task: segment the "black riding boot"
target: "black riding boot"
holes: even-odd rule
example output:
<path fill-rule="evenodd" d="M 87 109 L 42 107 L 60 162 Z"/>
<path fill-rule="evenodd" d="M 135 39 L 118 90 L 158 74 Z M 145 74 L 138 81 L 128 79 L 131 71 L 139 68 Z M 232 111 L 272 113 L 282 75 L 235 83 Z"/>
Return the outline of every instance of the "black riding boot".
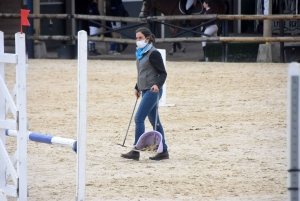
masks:
<path fill-rule="evenodd" d="M 169 159 L 169 155 L 167 150 L 165 150 L 161 153 L 159 153 L 153 157 L 149 157 L 150 160 L 160 160 Z"/>
<path fill-rule="evenodd" d="M 88 43 L 88 45 L 89 55 L 92 56 L 94 55 L 93 52 L 94 54 L 93 49 L 93 43 Z"/>
<path fill-rule="evenodd" d="M 121 53 L 121 44 L 117 43 L 116 46 L 116 52 Z"/>
<path fill-rule="evenodd" d="M 139 161 L 140 153 L 136 151 L 131 150 L 131 151 L 125 154 L 121 154 L 121 157 L 128 159 L 132 159 L 138 161 Z"/>
<path fill-rule="evenodd" d="M 203 47 L 203 52 L 204 56 L 203 59 L 198 60 L 201 61 L 206 61 L 206 46 Z"/>
<path fill-rule="evenodd" d="M 97 56 L 102 54 L 100 53 L 96 50 L 95 43 L 90 43 L 89 46 L 89 56 Z"/>
<path fill-rule="evenodd" d="M 122 52 L 127 48 L 128 44 L 122 44 L 122 48 L 121 52 Z"/>
<path fill-rule="evenodd" d="M 172 43 L 172 48 L 168 53 L 169 55 L 173 55 L 176 51 L 176 43 Z"/>
<path fill-rule="evenodd" d="M 176 44 L 180 51 L 181 50 L 184 54 L 186 52 L 186 48 L 184 47 L 182 47 L 181 43 L 176 43 Z"/>

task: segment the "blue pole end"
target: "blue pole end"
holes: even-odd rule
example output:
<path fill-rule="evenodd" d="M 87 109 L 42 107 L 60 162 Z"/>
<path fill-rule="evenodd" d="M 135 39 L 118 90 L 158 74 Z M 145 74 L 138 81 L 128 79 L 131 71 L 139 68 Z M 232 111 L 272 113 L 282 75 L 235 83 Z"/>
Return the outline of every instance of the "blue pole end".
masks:
<path fill-rule="evenodd" d="M 77 141 L 75 141 L 73 145 L 72 151 L 73 150 L 77 155 Z"/>

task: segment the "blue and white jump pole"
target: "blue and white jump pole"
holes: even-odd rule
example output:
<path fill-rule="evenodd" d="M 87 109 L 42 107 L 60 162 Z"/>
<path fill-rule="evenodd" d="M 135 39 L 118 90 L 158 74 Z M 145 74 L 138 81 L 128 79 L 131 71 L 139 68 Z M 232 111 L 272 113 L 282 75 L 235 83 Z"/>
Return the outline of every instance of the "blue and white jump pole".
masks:
<path fill-rule="evenodd" d="M 57 145 L 61 146 L 68 147 L 72 148 L 73 151 L 77 152 L 77 140 L 65 138 L 52 136 L 50 135 L 37 133 L 29 131 L 28 134 L 28 140 L 43 143 Z M 6 136 L 15 137 L 17 137 L 17 130 L 12 130 L 6 129 Z"/>

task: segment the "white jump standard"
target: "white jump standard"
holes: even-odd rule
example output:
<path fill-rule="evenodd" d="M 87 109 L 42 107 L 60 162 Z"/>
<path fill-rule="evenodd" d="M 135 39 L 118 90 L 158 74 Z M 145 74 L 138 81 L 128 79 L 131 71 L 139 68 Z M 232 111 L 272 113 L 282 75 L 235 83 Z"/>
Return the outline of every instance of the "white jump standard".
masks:
<path fill-rule="evenodd" d="M 77 124 L 77 140 L 36 133 L 28 131 L 28 127 L 26 105 L 26 80 L 27 66 L 26 61 L 25 34 L 15 33 L 15 40 L 16 54 L 4 54 L 4 34 L 0 30 L 0 201 L 6 200 L 6 196 L 16 197 L 18 201 L 27 201 L 28 197 L 27 180 L 27 141 L 29 140 L 42 143 L 53 144 L 72 148 L 77 154 L 76 192 L 75 201 L 84 201 L 85 197 L 86 177 L 85 173 L 86 163 L 86 127 L 87 116 L 86 112 L 87 104 L 86 105 L 87 97 L 87 33 L 84 31 L 78 31 L 78 91 Z M 16 83 L 12 92 L 10 93 L 5 83 L 4 63 L 9 63 L 16 64 Z M 6 136 L 17 137 L 17 149 L 11 158 L 6 149 Z M 7 112 L 10 111 L 14 119 L 7 119 Z M 7 183 L 10 176 L 11 182 Z"/>
<path fill-rule="evenodd" d="M 15 33 L 15 54 L 8 54 L 4 53 L 4 34 L 0 30 L 0 189 L 2 189 L 6 196 L 10 196 L 17 197 L 19 201 L 27 200 L 27 126 L 26 99 L 26 61 L 25 34 Z M 16 104 L 14 101 L 14 97 L 10 94 L 5 82 L 5 78 L 4 67 L 5 63 L 15 64 L 16 68 L 16 84 L 12 93 L 12 94 L 16 94 Z M 17 141 L 17 148 L 12 159 L 9 156 L 5 146 L 6 142 L 5 135 L 5 129 L 13 129 L 18 130 Z M 7 119 L 6 116 L 8 110 L 10 110 L 13 116 L 13 119 Z M 13 183 L 6 183 L 9 176 Z"/>
<path fill-rule="evenodd" d="M 171 107 L 175 106 L 175 104 L 167 104 L 167 83 L 166 80 L 163 86 L 163 93 L 161 98 L 162 102 L 158 105 L 160 106 L 164 106 Z M 166 62 L 166 50 L 164 49 L 157 49 L 160 53 L 162 57 L 165 68 L 167 69 Z"/>

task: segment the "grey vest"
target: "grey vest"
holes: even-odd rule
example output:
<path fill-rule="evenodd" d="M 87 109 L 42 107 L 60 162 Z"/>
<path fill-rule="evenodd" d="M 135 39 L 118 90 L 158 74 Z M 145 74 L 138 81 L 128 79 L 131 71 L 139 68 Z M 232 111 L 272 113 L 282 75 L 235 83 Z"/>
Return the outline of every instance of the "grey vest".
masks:
<path fill-rule="evenodd" d="M 156 84 L 158 78 L 158 74 L 154 67 L 151 64 L 149 60 L 150 55 L 153 51 L 157 51 L 156 48 L 152 47 L 144 57 L 140 60 L 137 59 L 137 63 L 136 61 L 138 76 L 137 85 L 139 90 L 142 91 L 150 89 L 154 84 Z"/>

